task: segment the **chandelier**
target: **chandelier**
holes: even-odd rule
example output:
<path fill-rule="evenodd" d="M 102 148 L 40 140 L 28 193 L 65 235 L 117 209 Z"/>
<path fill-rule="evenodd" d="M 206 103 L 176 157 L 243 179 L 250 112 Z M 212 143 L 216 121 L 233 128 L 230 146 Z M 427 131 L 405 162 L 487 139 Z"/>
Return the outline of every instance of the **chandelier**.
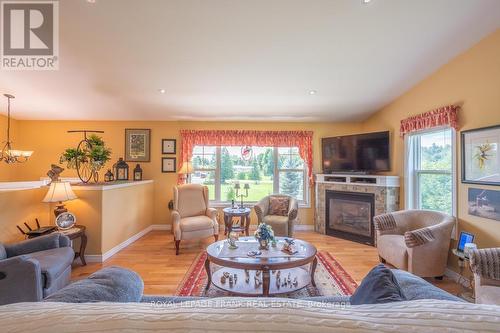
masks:
<path fill-rule="evenodd" d="M 10 105 L 11 99 L 15 98 L 15 96 L 8 94 L 3 94 L 8 100 L 8 108 L 7 131 L 7 140 L 5 144 L 0 152 L 0 160 L 6 162 L 7 164 L 18 163 L 26 162 L 30 157 L 34 151 L 25 151 L 12 149 L 12 142 L 10 139 Z"/>

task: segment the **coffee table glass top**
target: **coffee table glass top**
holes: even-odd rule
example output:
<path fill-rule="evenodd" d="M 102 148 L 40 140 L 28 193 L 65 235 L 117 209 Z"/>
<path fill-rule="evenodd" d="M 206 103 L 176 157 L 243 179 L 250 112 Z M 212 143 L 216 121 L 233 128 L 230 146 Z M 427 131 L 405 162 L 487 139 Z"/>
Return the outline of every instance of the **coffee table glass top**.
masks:
<path fill-rule="evenodd" d="M 259 244 L 254 237 L 240 237 L 238 243 L 238 249 L 229 249 L 227 240 L 222 240 L 212 244 L 207 247 L 207 253 L 210 261 L 228 267 L 245 267 L 250 269 L 252 267 L 258 268 L 264 265 L 271 267 L 278 266 L 283 267 L 288 266 L 293 267 L 301 264 L 301 262 L 309 262 L 316 254 L 316 248 L 311 244 L 302 240 L 294 239 L 294 247 L 299 253 L 290 255 L 281 251 L 286 238 L 284 237 L 276 237 L 277 244 L 276 248 L 269 245 L 269 250 L 259 250 Z M 262 251 L 261 255 L 257 255 L 254 257 L 248 256 L 247 252 L 252 251 Z"/>

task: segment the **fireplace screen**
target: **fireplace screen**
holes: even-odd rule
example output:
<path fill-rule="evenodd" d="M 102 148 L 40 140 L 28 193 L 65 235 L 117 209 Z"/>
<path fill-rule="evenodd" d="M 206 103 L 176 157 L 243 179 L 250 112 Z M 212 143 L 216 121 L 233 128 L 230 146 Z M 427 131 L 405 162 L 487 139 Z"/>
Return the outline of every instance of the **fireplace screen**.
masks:
<path fill-rule="evenodd" d="M 371 237 L 372 233 L 372 204 L 368 202 L 348 200 L 337 198 L 330 198 L 329 203 L 330 207 L 329 212 L 329 229 L 341 231 L 362 236 Z"/>

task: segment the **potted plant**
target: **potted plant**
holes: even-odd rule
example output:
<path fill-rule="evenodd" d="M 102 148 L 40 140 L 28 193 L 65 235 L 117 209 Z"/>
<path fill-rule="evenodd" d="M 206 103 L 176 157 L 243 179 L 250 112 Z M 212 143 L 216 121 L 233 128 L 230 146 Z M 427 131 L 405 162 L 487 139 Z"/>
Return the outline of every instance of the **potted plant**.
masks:
<path fill-rule="evenodd" d="M 93 177 L 96 183 L 98 180 L 98 171 L 111 159 L 111 149 L 106 147 L 103 139 L 97 135 L 93 134 L 81 141 L 77 148 L 67 148 L 62 154 L 60 158 L 60 163 L 66 163 L 68 169 L 76 169 L 79 177 L 85 184 Z"/>
<path fill-rule="evenodd" d="M 254 234 L 255 238 L 259 241 L 260 249 L 268 249 L 269 247 L 269 243 L 274 240 L 274 233 L 271 226 L 267 224 L 263 223 L 262 223 L 258 225 L 257 229 Z"/>

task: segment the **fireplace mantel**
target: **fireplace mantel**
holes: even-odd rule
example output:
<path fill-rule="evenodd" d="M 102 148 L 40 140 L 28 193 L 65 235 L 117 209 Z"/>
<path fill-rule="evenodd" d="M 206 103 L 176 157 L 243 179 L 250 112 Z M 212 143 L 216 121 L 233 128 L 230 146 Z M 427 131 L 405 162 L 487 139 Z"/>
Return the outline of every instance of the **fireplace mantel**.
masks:
<path fill-rule="evenodd" d="M 342 174 L 316 174 L 315 197 L 315 231 L 326 235 L 326 191 L 335 191 L 357 193 L 370 193 L 374 195 L 374 216 L 399 210 L 400 187 L 399 176 L 364 175 Z"/>

